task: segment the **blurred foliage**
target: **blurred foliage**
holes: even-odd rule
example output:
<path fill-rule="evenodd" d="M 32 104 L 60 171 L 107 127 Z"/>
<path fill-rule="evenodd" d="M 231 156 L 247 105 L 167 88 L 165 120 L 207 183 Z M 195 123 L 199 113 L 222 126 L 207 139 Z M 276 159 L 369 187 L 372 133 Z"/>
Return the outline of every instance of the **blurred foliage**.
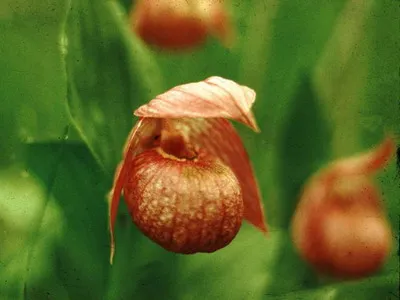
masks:
<path fill-rule="evenodd" d="M 131 34 L 127 15 L 131 1 L 69 0 L 1 0 L 0 9 L 0 299 L 397 299 L 399 277 L 398 239 L 400 180 L 396 175 L 395 160 L 377 176 L 395 235 L 393 253 L 382 271 L 370 278 L 348 282 L 335 281 L 317 275 L 298 256 L 291 243 L 288 227 L 301 187 L 310 175 L 329 160 L 365 149 L 375 144 L 388 132 L 400 135 L 398 28 L 399 5 L 395 0 L 284 1 L 232 0 L 227 8 L 231 12 L 237 31 L 236 45 L 229 50 L 210 38 L 204 47 L 182 54 L 165 53 L 149 48 Z M 122 204 L 117 222 L 117 250 L 114 266 L 108 264 L 109 249 L 106 194 L 111 187 L 114 168 L 121 157 L 122 147 L 134 120 L 132 111 L 159 93 L 175 85 L 203 79 L 212 75 L 224 76 L 249 86 L 257 91 L 255 114 L 263 133 L 257 135 L 238 126 L 253 163 L 261 189 L 271 231 L 267 239 L 246 223 L 231 245 L 215 253 L 184 256 L 166 252 L 139 233 Z"/>

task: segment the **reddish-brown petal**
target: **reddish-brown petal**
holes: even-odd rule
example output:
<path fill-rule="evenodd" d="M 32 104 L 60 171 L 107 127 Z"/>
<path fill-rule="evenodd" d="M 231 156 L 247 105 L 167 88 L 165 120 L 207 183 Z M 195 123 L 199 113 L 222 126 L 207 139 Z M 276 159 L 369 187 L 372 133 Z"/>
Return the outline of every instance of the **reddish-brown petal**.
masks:
<path fill-rule="evenodd" d="M 205 40 L 208 33 L 208 29 L 207 25 L 197 13 L 196 8 L 186 0 L 143 0 L 138 1 L 131 13 L 131 21 L 133 29 L 146 43 L 163 49 L 176 50 L 185 50 L 202 44 Z"/>
<path fill-rule="evenodd" d="M 247 125 L 255 131 L 259 130 L 252 112 L 251 108 L 255 100 L 256 95 L 255 91 L 245 86 L 241 86 L 233 81 L 214 76 L 199 82 L 186 84 L 175 87 L 164 93 L 158 96 L 147 104 L 140 107 L 135 111 L 135 115 L 141 117 L 166 118 L 227 118 L 232 119 Z"/>
<path fill-rule="evenodd" d="M 124 148 L 124 157 L 122 162 L 118 166 L 116 170 L 112 189 L 109 194 L 109 225 L 111 245 L 110 259 L 110 263 L 112 263 L 115 250 L 114 231 L 114 226 L 121 194 L 124 186 L 129 177 L 130 167 L 135 156 L 148 149 L 152 148 L 157 141 L 154 138 L 160 134 L 161 128 L 161 119 L 141 118 L 130 132 L 129 137 Z"/>
<path fill-rule="evenodd" d="M 138 0 L 130 14 L 133 31 L 148 44 L 167 50 L 186 50 L 200 45 L 205 42 L 206 38 L 210 34 L 218 38 L 226 46 L 231 46 L 234 38 L 234 32 L 230 17 L 225 8 L 224 1 L 206 0 Z"/>
<path fill-rule="evenodd" d="M 395 151 L 396 147 L 395 143 L 392 137 L 388 137 L 373 149 L 365 153 L 359 154 L 353 156 L 348 158 L 344 158 L 336 161 L 331 165 L 327 167 L 322 171 L 321 175 L 321 179 L 330 183 L 334 181 L 339 177 L 345 176 L 368 175 L 380 169 L 387 164 L 387 163 L 393 155 Z"/>
<path fill-rule="evenodd" d="M 186 142 L 195 147 L 200 149 L 204 149 L 209 153 L 216 156 L 232 169 L 238 179 L 242 189 L 244 205 L 244 218 L 249 222 L 262 231 L 266 233 L 267 229 L 260 193 L 253 172 L 248 155 L 238 134 L 232 125 L 228 120 L 221 118 L 212 118 L 208 119 L 194 118 L 184 118 L 180 119 L 171 119 L 167 121 L 170 131 L 172 127 L 177 132 L 181 133 Z"/>

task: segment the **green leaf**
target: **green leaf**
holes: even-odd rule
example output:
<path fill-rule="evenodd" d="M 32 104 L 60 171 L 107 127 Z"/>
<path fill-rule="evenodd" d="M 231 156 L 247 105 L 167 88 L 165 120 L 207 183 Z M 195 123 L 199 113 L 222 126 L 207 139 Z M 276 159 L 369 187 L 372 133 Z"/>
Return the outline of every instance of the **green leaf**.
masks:
<path fill-rule="evenodd" d="M 331 33 L 334 23 L 344 4 L 345 0 L 326 3 L 314 0 L 300 3 L 292 1 L 275 2 L 277 11 L 272 26 L 270 45 L 267 58 L 267 69 L 262 76 L 262 81 L 257 90 L 261 100 L 256 108 L 259 112 L 260 126 L 265 135 L 271 139 L 278 137 L 286 120 L 287 114 L 303 72 L 312 69 L 321 53 Z"/>
<path fill-rule="evenodd" d="M 361 5 L 353 1 L 347 1 L 337 20 L 330 37 L 326 44 L 323 52 L 318 60 L 313 73 L 313 79 L 316 90 L 330 122 L 334 128 L 332 144 L 332 148 L 335 157 L 352 155 L 356 151 L 361 150 L 360 129 L 365 115 L 357 113 L 365 108 L 365 91 L 368 80 L 368 66 L 369 54 L 367 25 L 373 12 L 374 1 L 368 0 Z"/>
<path fill-rule="evenodd" d="M 278 144 L 278 151 L 276 168 L 279 182 L 279 192 L 278 196 L 279 202 L 275 204 L 274 218 L 270 222 L 288 231 L 290 223 L 304 185 L 307 181 L 330 157 L 330 151 L 331 131 L 329 125 L 322 112 L 308 76 L 303 75 L 292 103 L 291 109 Z M 286 241 L 280 244 L 280 249 L 272 270 L 276 275 L 268 289 L 268 294 L 276 294 L 295 289 L 309 288 L 314 287 L 319 283 L 315 273 L 299 257 L 291 242 L 290 233 L 286 231 Z M 292 273 L 293 268 L 299 271 Z M 280 279 L 284 277 L 284 282 Z M 288 260 L 292 263 L 287 264 Z"/>
<path fill-rule="evenodd" d="M 399 96 L 400 92 L 399 75 L 400 56 L 397 55 L 400 35 L 396 30 L 398 27 L 397 17 L 400 12 L 400 8 L 396 1 L 384 0 L 380 1 L 376 1 L 373 12 L 373 17 L 369 18 L 368 27 L 365 29 L 368 34 L 368 43 L 367 54 L 369 59 L 368 68 L 368 84 L 366 85 L 364 94 L 365 100 L 361 109 L 362 115 L 361 121 L 362 135 L 365 144 L 375 143 L 381 139 L 382 133 L 390 133 L 395 134 L 400 142 L 400 109 Z"/>
<path fill-rule="evenodd" d="M 62 33 L 67 11 L 68 0 L 59 1 L 53 0 L 46 1 L 2 0 L 0 6 L 0 70 L 1 74 L 0 99 L 2 116 L 0 136 L 3 150 L 5 144 L 10 145 L 13 149 L 18 146 L 20 140 L 29 141 L 58 140 L 64 128 L 69 122 L 65 103 L 66 97 L 66 79 L 63 58 L 65 46 Z M 0 154 L 0 160 L 6 159 L 14 151 L 9 149 L 9 154 Z"/>
<path fill-rule="evenodd" d="M 341 282 L 314 289 L 305 289 L 302 291 L 291 292 L 277 296 L 271 296 L 267 294 L 265 299 L 274 300 L 295 300 L 299 299 L 316 300 L 344 300 L 361 299 L 365 300 L 386 299 L 398 299 L 398 288 L 396 287 L 398 280 L 398 275 L 394 273 L 384 276 L 378 276 L 357 281 Z"/>
<path fill-rule="evenodd" d="M 179 299 L 230 299 L 234 300 L 245 299 L 263 299 L 266 287 L 273 281 L 272 273 L 268 271 L 274 264 L 275 259 L 279 256 L 279 247 L 284 240 L 280 231 L 272 231 L 267 239 L 264 236 L 250 225 L 244 224 L 235 240 L 228 246 L 212 254 L 200 254 L 193 256 L 182 256 L 180 260 L 178 277 L 179 279 Z"/>
<path fill-rule="evenodd" d="M 288 227 L 301 192 L 303 186 L 309 177 L 321 167 L 330 157 L 331 130 L 327 121 L 319 105 L 320 102 L 314 92 L 308 77 L 305 74 L 302 79 L 292 103 L 291 111 L 287 117 L 287 121 L 283 130 L 278 148 L 278 157 L 277 168 L 280 181 L 280 206 L 278 224 L 286 228 Z"/>
<path fill-rule="evenodd" d="M 23 299 L 26 282 L 30 283 L 48 275 L 51 269 L 52 261 L 51 252 L 60 233 L 61 218 L 59 208 L 48 200 L 45 187 L 33 174 L 22 165 L 18 164 L 0 170 L 0 237 L 1 241 L 0 256 L 0 299 Z M 57 290 L 60 286 L 53 281 L 53 290 Z"/>
<path fill-rule="evenodd" d="M 306 72 L 313 69 L 329 38 L 334 24 L 346 0 L 324 3 L 317 1 L 298 2 L 292 1 L 253 1 L 248 11 L 238 4 L 238 10 L 243 11 L 243 19 L 247 27 L 243 32 L 240 74 L 241 82 L 254 88 L 257 93 L 257 100 L 254 105 L 255 115 L 262 133 L 255 137 L 240 131 L 248 147 L 260 185 L 265 204 L 267 217 L 273 225 L 277 225 L 282 212 L 282 205 L 286 205 L 286 200 L 281 200 L 280 193 L 289 190 L 293 191 L 298 189 L 298 182 L 285 187 L 282 192 L 280 182 L 282 171 L 276 168 L 281 159 L 282 140 L 293 111 L 293 106 L 300 105 L 294 102 L 298 98 L 299 88 Z M 308 137 L 303 131 L 302 136 Z M 293 137 L 286 136 L 286 140 Z"/>
<path fill-rule="evenodd" d="M 93 158 L 87 148 L 81 145 L 69 144 L 36 144 L 29 146 L 27 153 L 27 165 L 29 172 L 35 174 L 47 188 L 52 188 L 49 192 L 52 198 L 52 205 L 56 206 L 61 216 L 62 231 L 59 238 L 49 254 L 52 259 L 51 273 L 41 281 L 45 279 L 50 281 L 47 292 L 52 293 L 57 284 L 63 286 L 70 299 L 86 298 L 91 299 L 101 299 L 106 288 L 109 266 L 108 262 L 109 246 L 107 224 L 107 203 L 105 197 L 108 182 L 103 172 Z M 39 285 L 29 284 L 28 299 L 34 296 Z"/>
<path fill-rule="evenodd" d="M 130 36 L 123 14 L 116 3 L 100 1 L 72 1 L 70 11 L 68 16 L 66 32 L 68 41 L 67 69 L 68 79 L 68 102 L 73 121 L 84 140 L 98 161 L 107 172 L 111 174 L 122 155 L 122 148 L 125 140 L 134 123 L 133 110 L 142 103 L 146 102 L 161 91 L 158 71 L 149 53 L 135 40 Z"/>
<path fill-rule="evenodd" d="M 167 252 L 142 235 L 132 224 L 129 217 L 117 226 L 117 244 L 115 262 L 112 268 L 112 283 L 107 299 L 130 299 L 134 298 L 147 299 L 154 299 L 161 295 L 167 299 L 244 299 L 248 298 L 261 299 L 265 287 L 265 283 L 271 280 L 270 272 L 265 272 L 273 262 L 274 258 L 279 254 L 277 250 L 282 238 L 279 232 L 273 233 L 268 240 L 259 232 L 249 225 L 245 224 L 236 238 L 229 246 L 214 253 L 208 254 L 183 255 Z M 133 281 L 128 285 L 125 278 L 129 278 Z"/>

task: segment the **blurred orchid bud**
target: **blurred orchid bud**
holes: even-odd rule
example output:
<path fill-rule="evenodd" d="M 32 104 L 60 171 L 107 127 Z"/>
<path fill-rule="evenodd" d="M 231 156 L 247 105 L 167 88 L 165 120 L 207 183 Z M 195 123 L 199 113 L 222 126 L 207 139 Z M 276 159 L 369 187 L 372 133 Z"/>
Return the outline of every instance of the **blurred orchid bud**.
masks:
<path fill-rule="evenodd" d="M 357 278 L 370 275 L 382 266 L 391 249 L 391 229 L 386 219 L 380 192 L 371 178 L 372 173 L 384 167 L 395 151 L 395 145 L 392 138 L 388 138 L 378 146 L 369 152 L 352 157 L 338 160 L 319 172 L 307 183 L 295 212 L 292 224 L 292 235 L 294 243 L 302 257 L 318 271 L 333 276 L 344 278 Z"/>
<path fill-rule="evenodd" d="M 231 44 L 233 34 L 229 16 L 224 8 L 224 0 L 139 0 L 131 13 L 131 22 L 132 30 L 143 40 L 148 44 L 166 50 L 184 50 L 203 44 L 209 34 L 218 38 L 223 44 L 227 46 Z"/>

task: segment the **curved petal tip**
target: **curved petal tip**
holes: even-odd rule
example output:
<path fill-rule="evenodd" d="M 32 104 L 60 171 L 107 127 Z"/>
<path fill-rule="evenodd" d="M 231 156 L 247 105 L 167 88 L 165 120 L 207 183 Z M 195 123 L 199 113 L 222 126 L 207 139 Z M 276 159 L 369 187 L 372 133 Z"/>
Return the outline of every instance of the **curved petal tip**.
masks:
<path fill-rule="evenodd" d="M 200 82 L 184 84 L 173 88 L 164 93 L 159 95 L 148 103 L 138 108 L 134 113 L 137 117 L 170 118 L 227 118 L 235 120 L 244 124 L 251 128 L 256 132 L 260 132 L 251 109 L 256 97 L 255 91 L 248 87 L 240 85 L 231 80 L 216 76 L 212 76 Z"/>
<path fill-rule="evenodd" d="M 393 157 L 396 147 L 395 142 L 393 137 L 388 136 L 378 145 L 372 149 L 367 152 L 356 155 L 352 157 L 342 159 L 335 162 L 331 167 L 332 174 L 349 175 L 365 175 L 370 174 L 384 167 L 389 161 Z"/>

